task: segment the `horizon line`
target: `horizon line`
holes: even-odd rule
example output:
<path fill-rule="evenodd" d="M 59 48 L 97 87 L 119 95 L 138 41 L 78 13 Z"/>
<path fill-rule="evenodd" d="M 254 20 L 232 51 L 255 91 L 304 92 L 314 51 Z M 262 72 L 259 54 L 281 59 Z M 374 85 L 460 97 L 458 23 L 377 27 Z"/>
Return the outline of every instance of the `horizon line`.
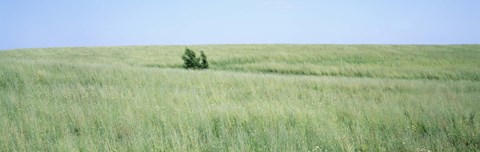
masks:
<path fill-rule="evenodd" d="M 437 46 L 460 45 L 480 45 L 480 43 L 192 43 L 190 44 L 137 44 L 115 45 L 96 45 L 74 46 L 58 46 L 36 47 L 13 48 L 7 49 L 0 49 L 0 51 L 12 51 L 26 49 L 46 49 L 69 48 L 94 48 L 98 47 L 102 48 L 115 47 L 130 47 L 153 46 L 199 46 L 218 45 L 216 46 L 223 45 L 374 45 L 397 46 Z"/>

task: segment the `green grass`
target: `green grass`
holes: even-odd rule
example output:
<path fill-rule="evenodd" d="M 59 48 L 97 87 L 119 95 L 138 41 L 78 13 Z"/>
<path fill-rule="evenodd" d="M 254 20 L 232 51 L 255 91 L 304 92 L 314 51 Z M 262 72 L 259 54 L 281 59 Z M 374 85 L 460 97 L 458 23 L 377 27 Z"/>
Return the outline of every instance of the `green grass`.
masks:
<path fill-rule="evenodd" d="M 413 46 L 409 45 L 206 45 L 188 47 L 197 50 L 204 49 L 212 69 L 198 71 L 181 69 L 183 46 L 148 46 L 69 48 L 25 49 L 0 52 L 0 151 L 326 151 L 480 151 L 480 45 Z"/>

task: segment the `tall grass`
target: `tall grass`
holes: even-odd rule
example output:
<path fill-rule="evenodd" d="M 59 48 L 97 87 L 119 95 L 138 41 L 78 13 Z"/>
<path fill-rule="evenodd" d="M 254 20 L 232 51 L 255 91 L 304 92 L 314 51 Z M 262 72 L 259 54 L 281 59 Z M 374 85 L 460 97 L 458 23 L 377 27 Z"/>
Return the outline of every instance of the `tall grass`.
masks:
<path fill-rule="evenodd" d="M 296 45 L 214 45 L 210 46 L 188 46 L 195 49 L 204 49 L 209 56 L 212 69 L 204 71 L 185 70 L 177 68 L 181 63 L 182 46 L 169 46 L 35 49 L 0 52 L 0 151 L 420 151 L 424 150 L 441 151 L 480 151 L 480 121 L 479 114 L 480 84 L 478 80 L 479 70 L 479 46 L 390 46 Z M 432 79 L 421 74 L 425 71 L 436 77 Z M 399 63 L 391 63 L 396 57 Z"/>
<path fill-rule="evenodd" d="M 333 76 L 383 78 L 408 79 L 453 80 L 467 80 L 480 81 L 479 69 L 480 63 L 478 59 L 480 55 L 480 45 L 448 45 L 442 46 L 416 45 L 206 45 L 204 46 L 188 46 L 195 50 L 205 50 L 212 65 L 211 68 L 215 70 L 240 71 L 244 72 L 292 74 L 298 75 Z M 132 46 L 130 47 L 108 47 L 74 48 L 30 49 L 1 52 L 0 58 L 54 62 L 82 64 L 86 63 L 105 64 L 117 64 L 135 66 L 170 68 L 180 68 L 183 62 L 178 58 L 183 54 L 184 46 Z"/>

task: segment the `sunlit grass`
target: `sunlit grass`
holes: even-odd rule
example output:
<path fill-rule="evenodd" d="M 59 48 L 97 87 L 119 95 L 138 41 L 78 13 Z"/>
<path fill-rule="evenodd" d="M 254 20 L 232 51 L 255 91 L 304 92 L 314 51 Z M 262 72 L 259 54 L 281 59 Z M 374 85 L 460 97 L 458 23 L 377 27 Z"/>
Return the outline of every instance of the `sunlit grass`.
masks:
<path fill-rule="evenodd" d="M 479 106 L 480 92 L 480 45 L 448 46 L 302 45 L 213 45 L 209 46 L 189 46 L 189 48 L 205 50 L 211 64 L 211 69 L 203 71 L 184 70 L 180 68 L 184 46 L 158 46 L 34 49 L 0 52 L 0 151 L 315 151 L 418 151 L 422 150 L 443 151 L 478 151 L 480 146 Z"/>

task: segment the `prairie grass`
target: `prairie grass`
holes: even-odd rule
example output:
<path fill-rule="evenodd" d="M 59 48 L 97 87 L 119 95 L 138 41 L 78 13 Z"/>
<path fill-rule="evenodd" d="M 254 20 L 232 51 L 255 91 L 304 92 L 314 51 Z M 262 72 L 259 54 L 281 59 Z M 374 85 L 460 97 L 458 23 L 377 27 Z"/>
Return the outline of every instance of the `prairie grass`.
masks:
<path fill-rule="evenodd" d="M 194 50 L 203 49 L 209 58 L 211 69 L 203 71 L 181 69 L 181 55 L 185 46 L 148 46 L 26 49 L 0 52 L 0 151 L 423 151 L 480 151 L 480 59 L 480 45 L 419 46 L 395 45 L 204 45 L 206 46 L 188 46 Z"/>

